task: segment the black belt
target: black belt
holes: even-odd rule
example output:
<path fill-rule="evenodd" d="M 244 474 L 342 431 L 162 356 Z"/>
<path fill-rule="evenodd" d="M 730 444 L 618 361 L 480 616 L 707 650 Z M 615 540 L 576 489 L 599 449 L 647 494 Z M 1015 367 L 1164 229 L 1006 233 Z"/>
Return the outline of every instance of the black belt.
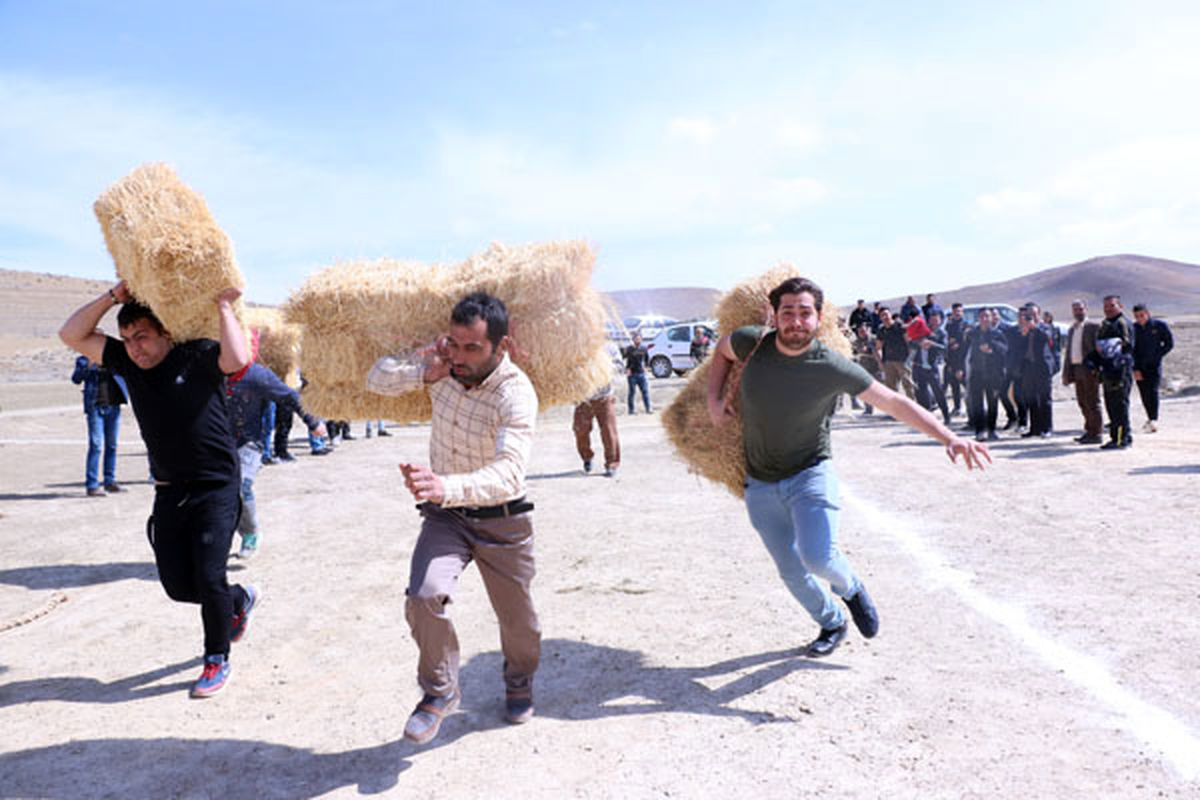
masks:
<path fill-rule="evenodd" d="M 417 505 L 418 510 L 428 506 L 454 512 L 460 513 L 468 517 L 478 519 L 488 519 L 513 516 L 519 514 L 526 513 L 534 509 L 534 503 L 521 497 L 500 505 L 480 507 L 461 507 L 445 508 L 433 503 L 422 503 Z"/>

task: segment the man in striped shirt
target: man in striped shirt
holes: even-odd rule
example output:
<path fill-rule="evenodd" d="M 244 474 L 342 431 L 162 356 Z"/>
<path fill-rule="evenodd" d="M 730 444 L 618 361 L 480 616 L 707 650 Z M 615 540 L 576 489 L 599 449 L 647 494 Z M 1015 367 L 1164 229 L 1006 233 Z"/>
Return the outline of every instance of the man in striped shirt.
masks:
<path fill-rule="evenodd" d="M 535 573 L 531 503 L 525 500 L 525 479 L 538 405 L 535 391 L 526 374 L 509 359 L 508 314 L 502 301 L 481 291 L 465 296 L 452 310 L 449 331 L 434 345 L 408 357 L 379 359 L 366 378 L 369 391 L 394 396 L 428 387 L 433 407 L 429 465 L 400 464 L 406 486 L 418 502 L 423 524 L 412 557 L 405 613 L 419 650 L 418 681 L 425 695 L 405 725 L 405 737 L 421 745 L 435 738 L 441 720 L 460 703 L 458 640 L 446 610 L 463 569 L 475 559 L 500 625 L 506 693 L 505 720 L 518 725 L 533 716 L 532 681 L 540 656 L 540 628 L 529 589 Z"/>

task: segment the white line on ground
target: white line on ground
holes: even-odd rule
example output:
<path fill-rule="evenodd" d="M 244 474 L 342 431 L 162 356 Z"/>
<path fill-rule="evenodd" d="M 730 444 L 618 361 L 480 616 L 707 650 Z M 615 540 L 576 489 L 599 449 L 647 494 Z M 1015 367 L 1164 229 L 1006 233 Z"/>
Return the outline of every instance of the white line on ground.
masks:
<path fill-rule="evenodd" d="M 86 448 L 89 443 L 87 439 L 26 439 L 6 438 L 0 440 L 0 445 L 67 445 Z"/>
<path fill-rule="evenodd" d="M 52 415 L 68 411 L 79 411 L 82 416 L 82 406 L 79 402 L 71 405 L 58 406 L 16 410 L 0 412 L 0 418 L 5 419 L 15 417 L 37 416 Z"/>
<path fill-rule="evenodd" d="M 1016 606 L 993 599 L 972 584 L 973 575 L 954 567 L 909 524 L 888 514 L 857 494 L 841 481 L 842 503 L 864 516 L 872 528 L 895 539 L 918 564 L 926 576 L 950 588 L 971 608 L 1007 629 L 1016 638 L 1044 661 L 1107 705 L 1117 714 L 1125 728 L 1160 753 L 1186 781 L 1200 779 L 1200 739 L 1182 722 L 1168 712 L 1141 699 L 1120 685 L 1100 660 L 1062 645 L 1036 629 L 1026 620 L 1024 611 Z"/>

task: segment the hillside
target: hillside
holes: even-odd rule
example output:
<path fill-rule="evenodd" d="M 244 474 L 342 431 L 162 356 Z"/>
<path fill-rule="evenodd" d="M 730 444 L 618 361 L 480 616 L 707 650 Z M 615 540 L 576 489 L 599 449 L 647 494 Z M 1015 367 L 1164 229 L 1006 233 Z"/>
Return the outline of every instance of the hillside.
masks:
<path fill-rule="evenodd" d="M 1156 315 L 1187 314 L 1200 313 L 1200 265 L 1191 264 L 1136 255 L 1114 255 L 1097 257 L 1073 264 L 1048 269 L 1006 281 L 933 291 L 940 305 L 948 309 L 951 302 L 958 301 L 966 303 L 999 302 L 1017 306 L 1032 299 L 1061 319 L 1069 319 L 1071 300 L 1081 297 L 1087 301 L 1094 314 L 1099 315 L 1103 296 L 1110 294 L 1120 295 L 1128 311 L 1136 303 L 1146 303 Z M 885 305 L 896 307 L 904 301 L 903 297 L 882 300 Z M 913 293 L 918 303 L 923 303 L 925 290 Z"/>
<path fill-rule="evenodd" d="M 683 320 L 710 316 L 721 294 L 718 289 L 690 287 L 615 291 L 606 293 L 622 319 L 637 314 L 660 314 Z"/>

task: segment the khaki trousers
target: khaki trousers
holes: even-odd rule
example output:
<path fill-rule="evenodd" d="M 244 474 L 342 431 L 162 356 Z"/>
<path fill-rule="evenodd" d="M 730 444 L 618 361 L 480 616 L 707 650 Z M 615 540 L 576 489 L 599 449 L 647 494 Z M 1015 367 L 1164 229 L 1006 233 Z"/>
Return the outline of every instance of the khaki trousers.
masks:
<path fill-rule="evenodd" d="M 1085 366 L 1076 364 L 1067 367 L 1072 371 L 1070 376 L 1075 389 L 1077 402 L 1084 419 L 1085 434 L 1091 436 L 1101 436 L 1103 428 L 1103 423 L 1100 400 L 1099 379 L 1096 373 Z"/>
<path fill-rule="evenodd" d="M 541 631 L 530 593 L 530 585 L 535 573 L 531 513 L 488 519 L 474 519 L 452 510 L 427 505 L 422 508 L 423 525 L 413 554 L 405 607 L 407 622 L 419 648 L 418 681 L 425 693 L 441 696 L 450 694 L 458 684 L 460 650 L 455 630 L 446 608 L 451 601 L 461 573 L 472 560 L 476 561 L 500 628 L 501 647 L 504 658 L 503 676 L 508 697 L 529 697 L 532 693 L 532 678 L 539 664 Z"/>
<path fill-rule="evenodd" d="M 882 364 L 884 376 L 884 382 L 886 386 L 894 391 L 899 391 L 899 387 L 903 386 L 903 391 L 910 400 L 915 398 L 915 387 L 913 382 L 911 369 L 907 362 L 901 361 L 884 361 Z"/>
<path fill-rule="evenodd" d="M 591 432 L 594 418 L 598 426 L 603 447 L 605 468 L 616 469 L 620 462 L 620 448 L 615 409 L 615 396 L 611 395 L 582 402 L 575 407 L 573 426 L 577 451 L 582 460 L 591 462 L 595 456 L 591 444 Z"/>

